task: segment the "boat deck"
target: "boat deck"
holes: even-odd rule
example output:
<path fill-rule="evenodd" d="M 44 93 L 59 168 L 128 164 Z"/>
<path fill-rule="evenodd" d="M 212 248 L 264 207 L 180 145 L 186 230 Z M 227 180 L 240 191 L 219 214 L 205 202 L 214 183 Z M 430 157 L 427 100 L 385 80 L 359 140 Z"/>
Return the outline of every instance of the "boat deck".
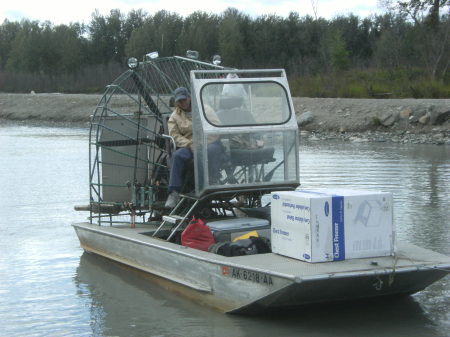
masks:
<path fill-rule="evenodd" d="M 161 249 L 170 251 L 176 254 L 187 255 L 199 260 L 221 265 L 267 273 L 299 282 L 334 277 L 345 277 L 364 274 L 400 272 L 429 269 L 450 269 L 450 257 L 404 242 L 398 242 L 395 256 L 365 258 L 340 261 L 316 263 L 309 263 L 272 253 L 246 256 L 227 257 L 206 252 L 171 243 L 151 236 L 152 229 L 147 226 L 132 228 L 123 226 L 99 226 L 86 223 L 73 225 L 92 231 L 101 232 L 105 235 L 110 235 L 144 245 L 157 246 Z"/>
<path fill-rule="evenodd" d="M 266 269 L 269 264 L 272 272 L 284 274 L 290 274 L 304 281 L 311 278 L 316 279 L 322 277 L 339 276 L 343 277 L 348 276 L 353 273 L 360 275 L 364 272 L 369 272 L 378 271 L 385 269 L 386 273 L 396 269 L 398 270 L 402 269 L 445 268 L 450 267 L 450 258 L 405 242 L 399 242 L 395 256 L 365 258 L 340 261 L 317 263 L 311 263 L 305 262 L 275 254 L 268 254 L 264 255 L 264 259 L 254 259 L 250 256 L 245 256 L 234 258 L 233 259 L 244 265 L 250 265 L 254 268 L 261 269 Z"/>

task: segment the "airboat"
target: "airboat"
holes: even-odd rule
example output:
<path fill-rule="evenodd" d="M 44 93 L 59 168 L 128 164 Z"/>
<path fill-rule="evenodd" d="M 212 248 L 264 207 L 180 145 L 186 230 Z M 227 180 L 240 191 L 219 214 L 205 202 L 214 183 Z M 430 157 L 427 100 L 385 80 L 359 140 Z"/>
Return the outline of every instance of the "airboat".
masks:
<path fill-rule="evenodd" d="M 398 242 L 394 256 L 387 256 L 318 263 L 309 263 L 273 253 L 235 256 L 226 256 L 180 245 L 180 235 L 193 216 L 200 218 L 212 226 L 217 222 L 234 224 L 223 233 L 232 234 L 255 228 L 270 231 L 270 200 L 267 195 L 275 191 L 291 191 L 299 187 L 299 136 L 297 123 L 285 71 L 281 69 L 240 70 L 223 67 L 219 62 L 207 63 L 192 58 L 176 57 L 147 57 L 142 61 L 130 58 L 129 69 L 107 87 L 90 120 L 89 147 L 89 205 L 74 208 L 89 212 L 88 221 L 73 224 L 82 248 L 87 251 L 142 271 L 155 282 L 197 302 L 227 313 L 249 313 L 315 303 L 414 293 L 445 276 L 449 272 L 450 258 L 407 243 Z M 164 209 L 168 186 L 171 153 L 176 149 L 167 129 L 167 121 L 173 109 L 171 99 L 174 90 L 181 86 L 189 88 L 192 98 L 194 160 L 186 172 L 180 201 L 174 209 Z M 207 150 L 209 137 L 219 138 L 228 158 L 213 178 Z M 216 112 L 214 120 L 206 113 L 207 106 Z"/>

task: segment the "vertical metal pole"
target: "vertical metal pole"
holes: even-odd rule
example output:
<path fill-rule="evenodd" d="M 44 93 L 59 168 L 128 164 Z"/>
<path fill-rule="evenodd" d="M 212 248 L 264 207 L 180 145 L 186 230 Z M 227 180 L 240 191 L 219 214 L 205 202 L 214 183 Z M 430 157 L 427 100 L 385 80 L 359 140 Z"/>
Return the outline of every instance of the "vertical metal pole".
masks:
<path fill-rule="evenodd" d="M 131 228 L 135 228 L 136 226 L 135 222 L 136 220 L 136 213 L 134 209 L 132 209 L 131 212 L 131 222 L 130 226 Z"/>

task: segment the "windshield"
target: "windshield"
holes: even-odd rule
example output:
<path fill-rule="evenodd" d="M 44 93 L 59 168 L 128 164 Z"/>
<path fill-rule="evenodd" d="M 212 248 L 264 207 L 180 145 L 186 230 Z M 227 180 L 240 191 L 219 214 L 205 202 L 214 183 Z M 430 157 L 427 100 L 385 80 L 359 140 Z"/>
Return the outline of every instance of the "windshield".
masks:
<path fill-rule="evenodd" d="M 223 84 L 224 83 L 209 83 L 204 86 L 201 91 L 201 100 L 206 120 L 212 125 L 222 127 L 256 125 L 282 124 L 288 121 L 291 113 L 287 94 L 284 88 L 277 82 L 268 81 L 266 82 L 235 82 Z M 215 114 L 207 113 L 213 111 Z"/>

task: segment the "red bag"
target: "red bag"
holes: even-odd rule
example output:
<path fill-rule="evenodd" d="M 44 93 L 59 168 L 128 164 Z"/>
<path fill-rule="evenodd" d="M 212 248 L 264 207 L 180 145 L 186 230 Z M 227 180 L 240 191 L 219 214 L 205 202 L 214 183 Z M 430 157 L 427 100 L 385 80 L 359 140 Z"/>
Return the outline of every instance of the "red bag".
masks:
<path fill-rule="evenodd" d="M 205 251 L 207 251 L 210 246 L 216 242 L 211 231 L 209 227 L 201 219 L 197 219 L 196 220 L 194 216 L 191 221 L 181 235 L 181 242 L 183 246 L 185 246 Z"/>

